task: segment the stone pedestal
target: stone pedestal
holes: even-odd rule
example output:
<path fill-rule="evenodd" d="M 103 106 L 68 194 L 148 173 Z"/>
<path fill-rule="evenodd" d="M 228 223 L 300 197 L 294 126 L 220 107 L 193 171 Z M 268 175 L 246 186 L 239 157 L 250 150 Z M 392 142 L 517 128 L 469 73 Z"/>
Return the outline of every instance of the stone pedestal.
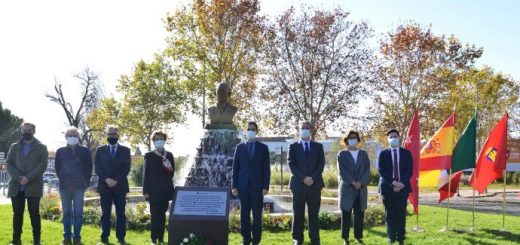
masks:
<path fill-rule="evenodd" d="M 240 142 L 238 130 L 233 129 L 207 129 L 204 134 L 197 152 L 194 162 L 186 179 L 185 186 L 198 187 L 231 187 L 232 173 L 233 158 L 236 146 Z"/>

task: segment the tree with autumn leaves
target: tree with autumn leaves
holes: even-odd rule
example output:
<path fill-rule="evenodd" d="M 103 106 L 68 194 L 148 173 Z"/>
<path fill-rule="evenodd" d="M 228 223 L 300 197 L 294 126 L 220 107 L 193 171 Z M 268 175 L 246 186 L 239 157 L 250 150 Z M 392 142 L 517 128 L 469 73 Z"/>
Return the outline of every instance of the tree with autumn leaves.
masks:
<path fill-rule="evenodd" d="M 425 136 L 430 135 L 454 109 L 458 114 L 461 122 L 467 121 L 477 107 L 481 110 L 482 133 L 505 110 L 519 111 L 518 98 L 519 82 L 510 77 L 496 72 L 490 67 L 476 68 L 474 64 L 483 55 L 483 48 L 464 43 L 453 35 L 446 36 L 433 33 L 430 27 L 412 22 L 400 25 L 383 36 L 375 50 L 369 44 L 375 33 L 367 23 L 352 21 L 349 12 L 341 9 L 324 10 L 306 6 L 288 9 L 271 20 L 260 14 L 260 3 L 256 0 L 195 0 L 167 15 L 164 20 L 168 32 L 166 49 L 157 54 L 162 65 L 156 60 L 144 66 L 139 61 L 133 74 L 122 76 L 119 89 L 125 99 L 137 94 L 144 97 L 153 91 L 141 85 L 145 78 L 137 73 L 147 70 L 152 74 L 167 74 L 170 82 L 163 83 L 164 91 L 171 91 L 169 99 L 158 101 L 158 107 L 191 112 L 205 118 L 206 107 L 215 101 L 215 86 L 222 82 L 228 83 L 232 91 L 231 101 L 240 108 L 235 124 L 240 125 L 251 119 L 261 123 L 267 133 L 292 135 L 299 122 L 308 120 L 313 125 L 315 138 L 325 138 L 330 131 L 346 131 L 350 127 L 362 130 L 366 138 L 379 139 L 388 128 L 396 128 L 403 132 L 410 123 L 413 110 L 421 110 L 421 126 Z M 116 118 L 128 135 L 134 144 L 144 144 L 144 129 L 138 127 L 149 123 L 150 117 L 123 116 L 137 111 L 135 105 L 109 98 L 102 101 L 100 108 L 90 117 L 92 124 L 100 125 L 94 118 Z M 152 124 L 156 128 L 166 128 L 173 123 L 182 123 L 185 115 L 174 113 L 172 117 Z M 138 132 L 143 133 L 140 137 L 132 136 Z M 152 67 L 166 71 L 151 71 Z M 465 123 L 459 123 L 457 130 Z"/>

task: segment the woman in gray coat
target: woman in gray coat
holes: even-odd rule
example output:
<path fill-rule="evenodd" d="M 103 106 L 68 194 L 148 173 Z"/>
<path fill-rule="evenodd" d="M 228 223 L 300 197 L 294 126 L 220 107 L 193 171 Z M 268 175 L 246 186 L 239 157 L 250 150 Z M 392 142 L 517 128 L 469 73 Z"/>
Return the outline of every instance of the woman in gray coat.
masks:
<path fill-rule="evenodd" d="M 349 232 L 351 224 L 351 218 L 352 208 L 354 211 L 354 235 L 357 242 L 363 245 L 363 228 L 364 212 L 367 207 L 367 198 L 368 194 L 367 187 L 370 170 L 370 164 L 367 152 L 357 147 L 361 140 L 358 132 L 354 131 L 349 131 L 346 137 L 340 142 L 348 148 L 339 152 L 337 163 L 340 175 L 339 192 L 339 206 L 342 211 L 342 221 L 341 227 L 344 244 L 349 244 Z"/>

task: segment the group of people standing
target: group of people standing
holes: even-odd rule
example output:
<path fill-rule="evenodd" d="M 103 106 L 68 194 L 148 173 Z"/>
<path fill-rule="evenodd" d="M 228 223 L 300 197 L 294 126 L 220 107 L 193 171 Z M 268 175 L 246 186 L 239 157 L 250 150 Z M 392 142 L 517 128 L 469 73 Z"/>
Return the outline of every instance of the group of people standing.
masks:
<path fill-rule="evenodd" d="M 319 222 L 319 213 L 321 201 L 321 192 L 324 186 L 323 173 L 325 165 L 325 157 L 323 145 L 311 139 L 312 128 L 310 122 L 305 122 L 300 125 L 300 139 L 289 146 L 288 162 L 292 175 L 289 183 L 292 194 L 292 240 L 294 245 L 301 245 L 304 241 L 304 230 L 305 210 L 307 206 L 308 230 L 311 245 L 320 245 Z M 263 196 L 269 192 L 270 172 L 269 152 L 267 146 L 256 139 L 258 128 L 256 122 L 249 122 L 246 135 L 247 141 L 238 145 L 235 152 L 233 166 L 232 195 L 239 196 L 241 207 L 241 225 L 242 245 L 260 244 L 262 231 Z M 365 150 L 358 148 L 361 141 L 360 132 L 350 130 L 341 142 L 346 148 L 338 153 L 337 160 L 337 167 L 339 171 L 339 206 L 341 210 L 341 236 L 345 244 L 350 244 L 349 235 L 353 213 L 353 222 L 354 236 L 356 243 L 363 244 L 363 231 L 364 213 L 367 208 L 368 191 L 367 187 L 370 173 L 370 162 L 368 154 Z M 378 162 L 378 171 L 380 176 L 379 189 L 385 209 L 388 244 L 397 242 L 404 245 L 405 235 L 406 209 L 408 195 L 411 191 L 409 180 L 412 176 L 413 162 L 410 151 L 400 147 L 400 135 L 397 130 L 392 129 L 387 132 L 389 148 L 380 152 Z M 251 225 L 251 212 L 253 220 Z"/>
<path fill-rule="evenodd" d="M 59 190 L 63 215 L 63 238 L 62 245 L 76 245 L 83 244 L 81 240 L 81 231 L 83 219 L 84 194 L 89 185 L 94 170 L 98 178 L 97 190 L 99 194 L 102 213 L 101 218 L 101 232 L 99 244 L 109 244 L 112 206 L 115 205 L 116 219 L 116 237 L 119 244 L 126 244 L 125 238 L 126 234 L 126 196 L 129 191 L 128 176 L 130 171 L 131 157 L 129 148 L 119 144 L 119 130 L 117 126 L 109 125 L 106 130 L 107 144 L 97 147 L 93 162 L 90 149 L 79 144 L 80 136 L 77 128 L 71 127 L 66 130 L 65 135 L 67 145 L 58 149 L 55 158 L 55 169 L 59 182 Z M 25 122 L 21 127 L 23 137 L 11 146 L 6 159 L 8 172 L 11 178 L 9 184 L 8 195 L 11 199 L 13 212 L 13 231 L 11 244 L 16 245 L 21 244 L 21 239 L 24 209 L 27 201 L 33 233 L 33 245 L 40 245 L 41 238 L 40 200 L 43 194 L 43 175 L 47 168 L 48 154 L 47 147 L 34 137 L 36 128 L 34 124 Z M 169 202 L 173 196 L 173 190 L 174 159 L 171 152 L 165 151 L 164 146 L 167 135 L 160 131 L 154 131 L 151 138 L 156 149 L 144 155 L 143 195 L 149 203 L 151 216 L 151 239 L 153 244 L 164 244 L 165 216 Z"/>
<path fill-rule="evenodd" d="M 116 236 L 119 244 L 125 244 L 126 228 L 126 196 L 129 191 L 128 177 L 131 162 L 130 149 L 118 143 L 119 127 L 109 125 L 106 130 L 107 144 L 97 147 L 93 163 L 90 149 L 79 144 L 79 131 L 75 128 L 68 128 L 65 134 L 67 145 L 56 150 L 55 168 L 59 182 L 59 190 L 63 212 L 63 245 L 81 244 L 81 229 L 83 222 L 84 195 L 91 179 L 93 168 L 98 178 L 97 190 L 102 210 L 100 244 L 108 244 L 111 227 L 111 211 L 114 204 L 116 215 Z M 21 239 L 24 209 L 27 201 L 33 233 L 33 244 L 40 245 L 41 233 L 39 205 L 43 192 L 43 174 L 47 167 L 48 154 L 46 146 L 34 137 L 36 126 L 30 123 L 23 123 L 21 127 L 23 137 L 12 145 L 7 155 L 7 170 L 10 176 L 8 195 L 11 199 L 13 212 L 13 231 L 11 244 L 21 244 Z M 323 145 L 311 139 L 311 123 L 305 122 L 300 125 L 300 140 L 289 145 L 288 164 L 291 171 L 290 188 L 293 198 L 292 240 L 295 245 L 303 244 L 305 211 L 307 207 L 309 237 L 312 245 L 320 244 L 319 223 L 319 213 L 324 182 L 322 175 L 325 165 L 325 157 Z M 244 244 L 259 244 L 261 240 L 263 197 L 268 193 L 270 182 L 270 154 L 267 146 L 257 140 L 258 124 L 249 121 L 246 134 L 247 141 L 236 146 L 233 164 L 232 194 L 239 197 L 241 206 L 241 233 Z M 339 206 L 341 210 L 341 235 L 345 244 L 349 244 L 349 233 L 353 213 L 354 238 L 357 243 L 363 244 L 363 227 L 364 213 L 367 208 L 368 191 L 367 187 L 370 171 L 369 153 L 359 147 L 361 140 L 359 132 L 351 131 L 340 141 L 346 148 L 338 153 L 337 162 L 339 173 Z M 380 176 L 379 189 L 385 207 L 388 242 L 403 244 L 405 239 L 406 204 L 408 195 L 411 191 L 410 182 L 413 166 L 411 152 L 400 147 L 400 133 L 394 129 L 387 131 L 389 148 L 379 153 L 378 170 Z M 173 177 L 175 164 L 173 154 L 163 148 L 168 137 L 164 132 L 156 131 L 150 136 L 155 149 L 144 155 L 143 195 L 149 203 L 151 218 L 151 244 L 163 244 L 167 208 L 174 193 Z M 251 226 L 251 212 L 253 217 Z"/>

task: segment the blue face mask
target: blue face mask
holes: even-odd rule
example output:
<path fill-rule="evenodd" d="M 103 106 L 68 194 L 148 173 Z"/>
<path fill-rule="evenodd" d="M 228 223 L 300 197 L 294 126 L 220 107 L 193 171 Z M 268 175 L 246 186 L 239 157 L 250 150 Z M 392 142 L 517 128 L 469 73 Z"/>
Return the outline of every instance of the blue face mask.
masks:
<path fill-rule="evenodd" d="M 157 140 L 153 142 L 156 149 L 161 149 L 163 148 L 165 144 L 165 140 Z"/>
<path fill-rule="evenodd" d="M 247 130 L 246 135 L 247 140 L 255 140 L 256 138 L 256 131 L 248 131 Z"/>
<path fill-rule="evenodd" d="M 399 138 L 392 138 L 388 139 L 388 141 L 389 145 L 393 148 L 395 148 L 399 147 L 400 141 L 399 143 Z"/>
<path fill-rule="evenodd" d="M 356 147 L 358 144 L 358 140 L 356 139 L 348 139 L 348 145 L 351 147 Z"/>
<path fill-rule="evenodd" d="M 308 139 L 306 138 L 310 137 L 310 130 L 308 129 L 301 129 L 300 132 L 300 137 L 303 139 Z"/>

